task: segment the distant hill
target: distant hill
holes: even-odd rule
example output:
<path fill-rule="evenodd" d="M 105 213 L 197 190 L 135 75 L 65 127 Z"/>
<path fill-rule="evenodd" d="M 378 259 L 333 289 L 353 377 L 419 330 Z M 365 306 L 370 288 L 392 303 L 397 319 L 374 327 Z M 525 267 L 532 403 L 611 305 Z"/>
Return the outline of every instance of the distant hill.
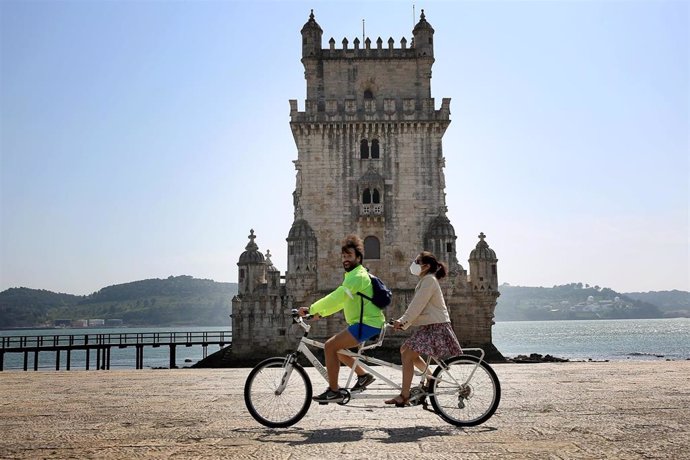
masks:
<path fill-rule="evenodd" d="M 170 277 L 166 279 L 151 279 L 109 286 L 87 296 L 80 296 L 26 288 L 12 288 L 0 293 L 0 328 L 31 327 L 52 325 L 55 320 L 120 319 L 126 326 L 230 326 L 231 301 L 237 290 L 237 283 L 223 283 L 186 276 Z M 574 283 L 550 288 L 501 285 L 496 314 L 496 321 L 583 319 L 690 317 L 690 291 L 672 291 L 619 293 L 607 288 Z"/>
<path fill-rule="evenodd" d="M 634 292 L 624 294 L 628 297 L 632 299 L 651 303 L 658 306 L 665 314 L 670 314 L 678 312 L 684 312 L 687 314 L 690 310 L 690 292 L 675 290 L 670 291 Z"/>
<path fill-rule="evenodd" d="M 497 321 L 526 320 L 603 319 L 642 318 L 657 318 L 677 316 L 690 316 L 690 293 L 682 291 L 669 291 L 623 294 L 609 289 L 575 283 L 554 287 L 549 288 L 513 286 L 506 284 L 499 286 L 500 294 L 495 313 Z M 658 305 L 663 304 L 663 308 Z"/>
<path fill-rule="evenodd" d="M 172 276 L 166 279 L 150 279 L 105 287 L 89 296 L 78 296 L 54 293 L 49 291 L 24 288 L 12 288 L 0 293 L 0 328 L 28 327 L 52 324 L 54 320 L 111 319 L 121 319 L 126 326 L 230 326 L 229 315 L 233 296 L 237 293 L 237 283 L 221 283 L 210 280 L 196 279 L 190 276 Z"/>
<path fill-rule="evenodd" d="M 43 324 L 46 320 L 48 311 L 55 308 L 66 307 L 74 305 L 85 297 L 67 294 L 57 293 L 45 290 L 38 290 L 25 288 L 12 288 L 0 293 L 0 328 L 19 327 L 29 327 Z"/>

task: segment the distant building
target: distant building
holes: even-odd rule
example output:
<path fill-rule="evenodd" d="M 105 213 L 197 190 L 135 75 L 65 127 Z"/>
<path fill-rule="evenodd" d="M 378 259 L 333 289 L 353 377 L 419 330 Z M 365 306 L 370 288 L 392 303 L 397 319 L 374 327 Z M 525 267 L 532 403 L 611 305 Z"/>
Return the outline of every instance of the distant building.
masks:
<path fill-rule="evenodd" d="M 72 320 L 68 319 L 57 319 L 53 321 L 53 326 L 56 327 L 68 327 L 72 325 Z"/>
<path fill-rule="evenodd" d="M 307 306 L 342 283 L 343 272 L 340 259 L 340 242 L 349 232 L 359 234 L 365 242 L 365 265 L 394 291 L 393 304 L 385 311 L 388 319 L 400 316 L 413 296 L 417 279 L 407 271 L 410 263 L 420 250 L 430 250 L 449 267 L 449 275 L 442 283 L 454 327 L 462 346 L 482 346 L 494 360 L 504 359 L 493 345 L 491 332 L 498 293 L 497 257 L 482 233 L 469 258 L 469 272 L 457 261 L 457 235 L 447 215 L 442 138 L 450 123 L 450 99 L 444 97 L 438 110 L 431 95 L 431 69 L 434 62 L 434 30 L 422 13 L 409 43 L 404 37 L 397 49 L 392 38 L 385 43 L 379 38 L 376 42 L 344 39 L 339 50 L 331 37 L 326 48 L 322 47 L 322 30 L 312 13 L 302 29 L 302 54 L 307 90 L 304 112 L 299 110 L 297 100 L 290 100 L 290 124 L 297 150 L 295 189 L 293 193 L 294 221 L 287 237 L 288 262 L 284 277 L 272 264 L 269 252 L 261 253 L 251 229 L 248 244 L 238 260 L 238 294 L 232 301 L 233 358 L 250 361 L 286 352 L 295 345 L 290 331 L 289 309 Z M 335 315 L 317 324 L 310 335 L 323 339 L 343 329 L 342 315 Z M 391 334 L 385 345 L 396 353 L 406 334 Z"/>
<path fill-rule="evenodd" d="M 72 320 L 72 327 L 78 328 L 87 327 L 88 325 L 88 321 L 84 319 L 79 319 L 81 320 Z"/>
<path fill-rule="evenodd" d="M 89 319 L 88 322 L 88 327 L 103 327 L 105 324 L 105 320 L 103 319 Z"/>

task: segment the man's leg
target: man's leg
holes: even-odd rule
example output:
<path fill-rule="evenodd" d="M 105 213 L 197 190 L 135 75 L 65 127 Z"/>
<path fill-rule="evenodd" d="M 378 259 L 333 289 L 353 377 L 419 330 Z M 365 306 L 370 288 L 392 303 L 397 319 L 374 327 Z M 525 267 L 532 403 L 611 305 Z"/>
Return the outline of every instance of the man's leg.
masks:
<path fill-rule="evenodd" d="M 340 363 L 338 351 L 342 349 L 352 348 L 358 344 L 356 338 L 346 329 L 345 329 L 326 341 L 324 350 L 326 366 L 328 374 L 329 388 L 334 391 L 338 391 L 339 387 L 338 379 L 340 367 Z"/>
<path fill-rule="evenodd" d="M 355 360 L 353 357 L 347 356 L 341 354 L 337 354 L 337 356 L 341 363 L 342 363 L 351 368 L 353 367 Z M 355 373 L 359 376 L 365 375 L 365 372 L 363 368 L 359 366 L 357 366 L 356 370 L 355 368 Z"/>

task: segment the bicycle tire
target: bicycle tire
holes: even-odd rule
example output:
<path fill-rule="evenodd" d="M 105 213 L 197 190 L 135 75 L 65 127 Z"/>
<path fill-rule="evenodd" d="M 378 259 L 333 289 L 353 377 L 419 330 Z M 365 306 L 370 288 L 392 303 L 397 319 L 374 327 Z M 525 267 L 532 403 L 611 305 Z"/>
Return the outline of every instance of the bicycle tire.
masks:
<path fill-rule="evenodd" d="M 430 387 L 430 400 L 435 411 L 444 421 L 457 426 L 474 426 L 484 423 L 494 414 L 498 407 L 501 395 L 500 383 L 495 372 L 487 363 L 472 355 L 462 355 L 445 360 L 445 367 L 441 365 L 435 369 Z M 472 371 L 476 366 L 476 371 L 469 382 L 467 381 Z"/>
<path fill-rule="evenodd" d="M 280 428 L 292 426 L 304 417 L 312 403 L 312 385 L 309 377 L 303 367 L 297 363 L 292 363 L 292 372 L 283 392 L 278 395 L 275 391 L 279 386 L 286 370 L 286 358 L 282 357 L 267 358 L 255 366 L 247 377 L 244 388 L 244 398 L 247 409 L 254 419 L 265 426 L 273 428 Z"/>

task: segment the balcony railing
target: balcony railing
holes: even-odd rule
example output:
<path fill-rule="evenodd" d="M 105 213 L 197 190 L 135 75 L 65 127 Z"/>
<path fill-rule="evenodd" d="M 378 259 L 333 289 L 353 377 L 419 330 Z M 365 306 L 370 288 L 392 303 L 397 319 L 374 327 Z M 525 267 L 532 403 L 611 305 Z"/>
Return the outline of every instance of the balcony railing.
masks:
<path fill-rule="evenodd" d="M 361 216 L 379 216 L 383 215 L 383 204 L 379 203 L 374 204 L 361 204 Z"/>

